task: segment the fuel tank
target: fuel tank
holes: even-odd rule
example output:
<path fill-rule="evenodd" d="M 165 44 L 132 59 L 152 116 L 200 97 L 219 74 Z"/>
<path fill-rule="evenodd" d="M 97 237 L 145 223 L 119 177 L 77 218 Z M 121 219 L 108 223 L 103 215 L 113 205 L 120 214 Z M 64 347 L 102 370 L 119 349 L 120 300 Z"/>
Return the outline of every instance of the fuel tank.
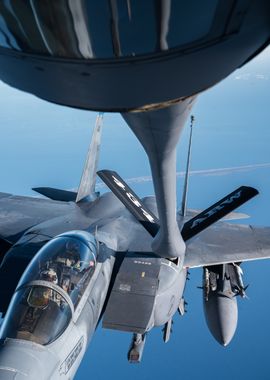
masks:
<path fill-rule="evenodd" d="M 203 299 L 204 311 L 206 322 L 211 333 L 218 343 L 224 346 L 228 345 L 232 339 L 236 331 L 238 318 L 237 293 L 233 291 L 231 284 L 230 278 L 226 277 L 225 271 L 227 263 L 226 265 L 222 265 L 204 268 L 203 281 Z"/>

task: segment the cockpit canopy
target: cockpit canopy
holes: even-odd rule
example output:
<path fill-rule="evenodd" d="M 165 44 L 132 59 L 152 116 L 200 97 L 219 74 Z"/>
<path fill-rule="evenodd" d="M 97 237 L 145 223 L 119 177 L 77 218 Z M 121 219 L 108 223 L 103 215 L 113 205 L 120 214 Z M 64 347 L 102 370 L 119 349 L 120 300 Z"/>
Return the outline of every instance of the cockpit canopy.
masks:
<path fill-rule="evenodd" d="M 93 236 L 85 232 L 71 232 L 67 234 L 63 234 L 53 239 L 42 248 L 33 260 L 30 265 L 26 270 L 18 286 L 19 288 L 23 285 L 38 281 L 47 282 L 56 285 L 62 289 L 69 295 L 75 307 L 76 307 L 80 299 L 84 289 L 88 282 L 96 266 L 97 248 L 97 244 Z"/>
<path fill-rule="evenodd" d="M 63 234 L 53 239 L 42 248 L 30 263 L 20 281 L 6 316 L 1 332 L 1 338 L 13 338 L 29 340 L 44 345 L 51 343 L 64 332 L 70 321 L 73 313 L 80 301 L 96 267 L 97 249 L 97 243 L 93 235 L 82 231 L 71 231 L 73 232 Z"/>

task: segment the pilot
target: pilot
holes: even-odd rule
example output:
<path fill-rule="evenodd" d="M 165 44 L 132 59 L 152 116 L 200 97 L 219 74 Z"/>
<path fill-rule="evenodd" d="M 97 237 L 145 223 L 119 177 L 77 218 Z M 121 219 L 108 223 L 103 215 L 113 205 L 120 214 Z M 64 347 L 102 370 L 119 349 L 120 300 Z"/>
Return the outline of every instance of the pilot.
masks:
<path fill-rule="evenodd" d="M 28 298 L 28 302 L 30 306 L 38 308 L 45 309 L 48 305 L 50 300 L 54 300 L 54 296 L 55 292 L 52 289 L 44 287 L 34 287 L 31 291 Z M 56 271 L 52 268 L 48 268 L 48 269 L 42 271 L 40 275 L 40 279 L 47 282 L 50 282 L 57 285 L 58 283 L 58 279 Z"/>
<path fill-rule="evenodd" d="M 79 270 L 80 268 L 80 246 L 78 242 L 72 239 L 71 241 L 71 239 L 66 242 L 66 251 L 65 255 L 66 261 L 66 265 L 74 268 Z"/>
<path fill-rule="evenodd" d="M 65 265 L 65 266 L 72 267 L 80 260 L 80 248 L 79 243 L 78 243 L 72 239 L 73 240 L 69 239 L 66 243 L 65 246 L 65 250 L 59 257 L 58 256 L 56 261 Z"/>
<path fill-rule="evenodd" d="M 52 268 L 50 268 L 41 272 L 41 279 L 45 281 L 51 282 L 55 284 L 58 284 L 58 279 L 56 271 Z"/>
<path fill-rule="evenodd" d="M 70 285 L 70 279 L 66 278 L 64 278 L 61 285 L 62 289 L 66 292 L 69 293 Z"/>
<path fill-rule="evenodd" d="M 52 290 L 48 288 L 44 287 L 33 287 L 30 292 L 27 299 L 29 306 L 40 309 L 45 309 L 48 305 L 52 295 Z"/>

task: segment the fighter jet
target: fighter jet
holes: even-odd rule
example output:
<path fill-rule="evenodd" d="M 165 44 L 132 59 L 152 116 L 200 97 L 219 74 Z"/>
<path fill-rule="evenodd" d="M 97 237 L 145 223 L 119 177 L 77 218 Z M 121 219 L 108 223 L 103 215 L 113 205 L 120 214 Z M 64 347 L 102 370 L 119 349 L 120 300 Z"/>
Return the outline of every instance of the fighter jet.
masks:
<path fill-rule="evenodd" d="M 257 55 L 270 43 L 270 6 L 268 0 L 248 1 L 250 0 L 189 2 L 177 0 L 120 1 L 116 0 L 92 1 L 80 0 L 72 1 L 64 0 L 60 2 L 29 0 L 22 1 L 0 1 L 0 77 L 5 83 L 55 103 L 78 108 L 121 113 L 128 125 L 140 141 L 148 156 L 152 174 L 159 217 L 159 229 L 152 242 L 151 250 L 158 255 L 172 258 L 185 256 L 186 245 L 178 229 L 176 217 L 176 184 L 175 180 L 176 162 L 176 147 L 185 123 L 197 96 L 223 79 Z"/>
<path fill-rule="evenodd" d="M 101 319 L 104 328 L 130 332 L 132 339 L 128 354 L 129 362 L 140 363 L 147 335 L 153 327 L 164 326 L 163 338 L 166 343 L 170 338 L 173 317 L 178 310 L 182 316 L 185 312 L 184 291 L 189 268 L 203 267 L 203 294 L 205 314 L 210 331 L 221 344 L 226 345 L 232 339 L 237 323 L 237 296 L 246 297 L 240 264 L 243 261 L 270 257 L 270 239 L 269 228 L 233 225 L 217 221 L 259 193 L 255 189 L 245 186 L 240 187 L 202 212 L 194 214 L 187 210 L 183 216 L 181 210 L 177 214 L 178 228 L 187 246 L 185 257 L 166 258 L 166 251 L 160 257 L 151 250 L 152 240 L 160 228 L 155 197 L 146 197 L 141 200 L 115 171 L 102 170 L 97 173 L 112 191 L 100 195 L 95 190 L 95 182 L 101 133 L 102 115 L 99 114 L 89 149 L 78 192 L 43 187 L 34 189 L 48 198 L 24 197 L 1 193 L 0 202 L 1 215 L 0 224 L 1 247 L 0 286 L 0 308 L 3 319 L 0 334 L 0 377 L 4 379 L 70 379 L 74 377 L 98 323 Z"/>

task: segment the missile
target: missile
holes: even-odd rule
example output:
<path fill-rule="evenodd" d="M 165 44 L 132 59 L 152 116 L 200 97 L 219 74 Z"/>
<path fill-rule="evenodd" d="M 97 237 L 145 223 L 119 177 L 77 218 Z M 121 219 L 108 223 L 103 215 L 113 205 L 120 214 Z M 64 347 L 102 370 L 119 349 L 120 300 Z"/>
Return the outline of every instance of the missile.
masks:
<path fill-rule="evenodd" d="M 170 337 L 172 330 L 172 323 L 173 323 L 172 319 L 169 319 L 167 323 L 165 325 L 163 331 L 163 339 L 166 344 L 170 339 Z"/>

